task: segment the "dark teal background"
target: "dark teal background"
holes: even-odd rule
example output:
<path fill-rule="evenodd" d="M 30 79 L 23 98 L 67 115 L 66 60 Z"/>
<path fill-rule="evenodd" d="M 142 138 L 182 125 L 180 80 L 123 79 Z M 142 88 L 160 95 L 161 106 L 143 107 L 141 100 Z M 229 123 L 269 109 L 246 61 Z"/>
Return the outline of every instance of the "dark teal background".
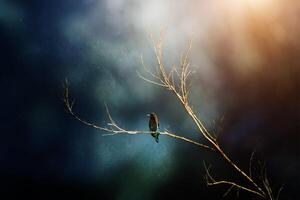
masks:
<path fill-rule="evenodd" d="M 141 69 L 140 56 L 142 52 L 148 64 L 154 63 L 152 50 L 147 31 L 142 31 L 129 18 L 134 7 L 141 4 L 132 1 L 114 15 L 109 12 L 104 1 L 83 0 L 41 1 L 27 0 L 29 1 L 0 1 L 0 67 L 1 112 L 0 167 L 1 199 L 18 199 L 22 198 L 37 199 L 162 199 L 220 199 L 226 188 L 221 187 L 207 188 L 203 179 L 204 173 L 202 159 L 213 165 L 216 177 L 230 177 L 234 180 L 239 180 L 228 166 L 216 155 L 183 142 L 162 136 L 158 144 L 148 135 L 102 137 L 100 132 L 85 126 L 72 118 L 65 110 L 62 100 L 63 89 L 62 84 L 68 77 L 72 96 L 76 99 L 75 110 L 81 117 L 103 125 L 106 120 L 104 101 L 108 104 L 115 120 L 128 129 L 148 130 L 146 113 L 156 112 L 160 119 L 161 129 L 166 128 L 186 137 L 200 141 L 204 141 L 173 96 L 161 88 L 150 85 L 138 78 L 136 71 Z M 225 116 L 220 134 L 220 143 L 228 153 L 243 169 L 247 170 L 251 152 L 255 150 L 263 154 L 267 164 L 268 173 L 272 186 L 276 189 L 285 184 L 281 199 L 297 199 L 300 180 L 299 174 L 300 160 L 300 81 L 299 77 L 300 69 L 299 61 L 300 45 L 296 43 L 286 45 L 280 64 L 270 56 L 270 61 L 260 73 L 255 73 L 245 79 L 230 68 L 226 59 L 231 52 L 228 47 L 231 41 L 226 35 L 226 40 L 216 41 L 219 55 L 213 58 L 216 68 L 217 79 L 211 79 L 198 69 L 193 76 L 194 90 L 192 103 L 213 132 L 213 120 Z M 178 36 L 177 47 L 183 47 L 189 35 Z M 196 36 L 194 50 L 196 55 L 203 50 L 198 45 Z M 171 49 L 166 48 L 169 53 L 175 52 L 175 58 L 183 48 Z M 253 33 L 256 43 L 266 40 Z M 252 199 L 247 194 L 240 192 L 240 199 Z M 263 53 L 270 50 L 263 43 L 261 49 Z M 236 198 L 234 192 L 227 199 Z"/>

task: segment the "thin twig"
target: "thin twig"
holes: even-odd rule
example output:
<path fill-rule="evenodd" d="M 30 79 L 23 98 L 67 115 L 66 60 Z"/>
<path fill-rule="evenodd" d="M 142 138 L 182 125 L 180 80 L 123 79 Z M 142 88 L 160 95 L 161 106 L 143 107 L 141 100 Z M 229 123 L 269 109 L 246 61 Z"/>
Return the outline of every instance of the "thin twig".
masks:
<path fill-rule="evenodd" d="M 68 112 L 77 120 L 86 125 L 99 130 L 107 132 L 109 133 L 103 134 L 101 135 L 104 136 L 122 135 L 120 134 L 127 135 L 147 134 L 149 135 L 154 132 L 150 131 L 134 130 L 127 130 L 119 126 L 113 119 L 110 113 L 107 105 L 105 104 L 106 111 L 109 121 L 107 124 L 108 127 L 104 127 L 97 125 L 96 124 L 83 119 L 76 114 L 74 113 L 73 108 L 70 103 L 69 94 L 69 89 L 67 81 L 64 86 L 64 95 L 63 100 Z M 167 130 L 159 132 L 161 135 L 165 135 L 170 137 L 184 141 L 197 146 L 211 151 L 215 151 L 216 150 L 206 145 L 178 135 L 174 134 Z"/>
<path fill-rule="evenodd" d="M 211 133 L 207 130 L 205 126 L 198 116 L 194 112 L 189 104 L 187 91 L 189 90 L 186 83 L 190 74 L 188 59 L 192 44 L 192 41 L 189 42 L 189 46 L 185 53 L 182 55 L 181 60 L 180 71 L 173 68 L 171 72 L 167 73 L 165 67 L 163 63 L 162 52 L 162 38 L 159 38 L 158 42 L 154 41 L 153 37 L 151 37 L 153 43 L 155 56 L 157 63 L 157 73 L 158 79 L 161 83 L 154 83 L 144 78 L 142 78 L 148 82 L 164 87 L 172 91 L 175 96 L 176 96 L 183 106 L 188 115 L 189 115 L 197 127 L 200 133 L 216 151 L 243 177 L 251 183 L 255 188 L 255 190 L 241 186 L 235 183 L 238 188 L 254 193 L 255 193 L 264 198 L 266 198 L 266 193 L 259 187 L 257 183 L 234 163 L 227 155 L 222 149 L 217 142 L 215 137 L 213 137 Z M 175 85 L 174 77 L 169 74 L 170 73 L 173 73 L 174 70 L 178 76 L 179 86 Z M 227 181 L 223 181 L 220 183 L 224 183 Z M 147 70 L 146 72 L 151 70 Z"/>
<path fill-rule="evenodd" d="M 203 164 L 204 162 L 204 166 L 206 173 L 207 177 L 206 175 L 207 184 L 208 186 L 212 186 L 224 184 L 231 185 L 231 187 L 237 187 L 235 188 L 241 189 L 254 194 L 261 196 L 263 198 L 265 198 L 266 197 L 259 192 L 254 190 L 253 190 L 249 188 L 236 183 L 235 182 L 223 180 L 217 181 L 212 177 L 209 171 L 209 170 L 206 165 L 204 161 Z M 227 196 L 228 191 L 225 193 Z M 233 188 L 230 188 L 230 189 L 231 190 Z"/>
<path fill-rule="evenodd" d="M 190 40 L 188 47 L 181 57 L 180 64 L 178 68 L 174 65 L 170 71 L 165 68 L 163 61 L 163 33 L 162 31 L 157 42 L 153 39 L 151 34 L 151 39 L 153 43 L 154 53 L 157 64 L 153 72 L 145 65 L 142 56 L 141 59 L 145 71 L 151 78 L 146 77 L 137 72 L 138 76 L 146 82 L 159 86 L 171 91 L 182 105 L 184 109 L 196 126 L 200 135 L 201 135 L 205 138 L 208 145 L 202 144 L 184 137 L 172 133 L 167 130 L 160 132 L 161 135 L 164 135 L 190 143 L 202 148 L 216 152 L 242 177 L 246 179 L 251 186 L 247 187 L 231 181 L 224 180 L 216 181 L 210 174 L 205 164 L 206 175 L 207 174 L 207 185 L 216 185 L 225 184 L 230 185 L 230 187 L 225 194 L 227 195 L 232 188 L 236 188 L 258 195 L 264 199 L 268 198 L 272 200 L 274 199 L 270 185 L 265 172 L 263 173 L 261 182 L 264 187 L 264 191 L 253 179 L 252 165 L 253 153 L 250 158 L 249 175 L 248 175 L 232 161 L 219 145 L 216 139 L 208 130 L 200 117 L 195 114 L 193 109 L 189 102 L 189 91 L 191 86 L 189 80 L 192 71 L 190 70 L 189 57 L 192 46 L 192 40 Z M 128 135 L 145 134 L 153 133 L 154 132 L 137 130 L 136 131 L 128 130 L 120 127 L 112 118 L 107 107 L 106 110 L 109 120 L 106 127 L 99 126 L 82 119 L 73 112 L 73 102 L 70 102 L 68 84 L 66 81 L 64 96 L 64 102 L 69 113 L 76 119 L 84 124 L 99 130 L 109 132 L 103 136 L 111 135 L 130 134 Z M 279 191 L 280 194 L 281 189 Z M 279 193 L 277 197 L 278 199 Z"/>

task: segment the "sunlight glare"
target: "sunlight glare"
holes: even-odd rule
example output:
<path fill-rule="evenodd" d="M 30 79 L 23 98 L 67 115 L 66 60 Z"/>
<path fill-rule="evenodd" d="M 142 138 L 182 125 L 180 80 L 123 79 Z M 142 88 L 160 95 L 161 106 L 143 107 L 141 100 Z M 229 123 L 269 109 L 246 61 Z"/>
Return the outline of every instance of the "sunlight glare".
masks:
<path fill-rule="evenodd" d="M 155 0 L 156 1 L 150 1 L 146 3 L 148 5 L 143 5 L 140 10 L 140 18 L 141 24 L 147 25 L 152 27 L 159 28 L 160 26 L 164 26 L 168 23 L 168 19 L 169 11 L 167 4 L 163 1 L 159 1 Z"/>

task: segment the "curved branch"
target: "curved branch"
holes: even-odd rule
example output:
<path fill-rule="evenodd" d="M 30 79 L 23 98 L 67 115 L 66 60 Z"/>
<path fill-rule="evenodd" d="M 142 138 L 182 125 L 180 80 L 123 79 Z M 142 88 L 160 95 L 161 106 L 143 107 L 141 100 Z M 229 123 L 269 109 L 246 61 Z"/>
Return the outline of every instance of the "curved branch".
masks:
<path fill-rule="evenodd" d="M 231 186 L 224 195 L 225 197 L 233 187 L 235 187 L 239 189 L 241 189 L 248 192 L 258 195 L 263 198 L 265 198 L 265 196 L 259 192 L 256 191 L 248 188 L 239 184 L 235 183 L 235 182 L 223 180 L 217 181 L 212 177 L 204 161 L 204 166 L 206 173 L 206 182 L 208 186 L 212 186 L 224 184 L 231 185 Z"/>
<path fill-rule="evenodd" d="M 68 112 L 69 113 L 77 120 L 85 125 L 89 126 L 98 130 L 107 132 L 109 133 L 103 134 L 101 135 L 104 136 L 108 136 L 125 134 L 130 135 L 145 134 L 149 134 L 149 135 L 154 132 L 151 131 L 135 130 L 127 130 L 119 126 L 113 119 L 106 104 L 105 104 L 107 116 L 108 116 L 109 122 L 107 123 L 107 127 L 103 127 L 96 124 L 83 119 L 76 114 L 75 114 L 73 110 L 73 106 L 74 104 L 70 102 L 68 82 L 66 81 L 64 85 L 64 93 L 63 100 L 66 108 Z M 204 149 L 212 151 L 215 151 L 215 149 L 206 145 L 181 136 L 179 136 L 167 130 L 164 131 L 158 133 L 162 134 L 160 135 L 165 135 L 176 139 L 184 141 L 197 146 Z"/>
<path fill-rule="evenodd" d="M 158 67 L 157 66 L 158 71 L 155 75 L 160 83 L 154 83 L 144 78 L 143 79 L 153 84 L 157 85 L 161 85 L 169 90 L 171 90 L 175 96 L 176 96 L 183 106 L 188 115 L 190 116 L 197 127 L 201 135 L 203 135 L 208 142 L 230 165 L 243 177 L 251 183 L 255 190 L 248 188 L 247 187 L 247 191 L 255 191 L 251 193 L 256 193 L 263 198 L 267 197 L 266 193 L 259 187 L 257 183 L 234 163 L 221 148 L 214 137 L 208 131 L 199 117 L 198 118 L 189 104 L 188 91 L 187 84 L 186 83 L 190 74 L 188 58 L 189 56 L 192 44 L 192 42 L 190 39 L 189 45 L 187 49 L 181 58 L 181 64 L 179 70 L 172 68 L 171 72 L 167 73 L 165 67 L 163 63 L 162 50 L 162 38 L 159 38 L 157 43 L 152 39 L 154 47 L 154 51 Z M 174 82 L 173 71 L 175 71 L 179 82 L 179 87 Z M 152 70 L 147 69 L 146 71 L 147 73 Z"/>
<path fill-rule="evenodd" d="M 200 117 L 195 114 L 189 102 L 189 96 L 190 84 L 189 79 L 192 72 L 190 69 L 189 57 L 192 45 L 192 40 L 190 40 L 189 45 L 181 57 L 180 64 L 178 68 L 174 65 L 170 71 L 165 68 L 163 61 L 163 53 L 162 48 L 163 44 L 162 33 L 157 42 L 151 37 L 154 49 L 155 57 L 157 64 L 154 70 L 148 69 L 148 66 L 145 65 L 142 56 L 141 58 L 144 69 L 150 78 L 144 76 L 137 72 L 138 76 L 145 81 L 152 84 L 157 85 L 171 91 L 180 102 L 188 115 L 197 127 L 198 131 L 207 141 L 208 145 L 203 144 L 181 136 L 172 133 L 167 130 L 160 132 L 160 134 L 184 141 L 202 148 L 216 152 L 234 169 L 237 174 L 246 179 L 251 187 L 241 185 L 237 183 L 225 180 L 218 181 L 214 180 L 206 166 L 205 167 L 207 175 L 208 185 L 216 185 L 225 184 L 230 185 L 230 187 L 225 194 L 229 193 L 231 189 L 235 187 L 242 190 L 249 192 L 265 199 L 274 199 L 270 185 L 265 175 L 262 181 L 263 190 L 252 178 L 252 173 L 251 169 L 252 155 L 250 159 L 249 175 L 246 173 L 235 164 L 223 150 L 218 143 L 216 139 L 207 129 Z M 74 102 L 69 100 L 69 92 L 67 80 L 64 88 L 64 102 L 68 112 L 77 120 L 86 125 L 99 130 L 108 132 L 102 136 L 128 134 L 128 135 L 145 134 L 151 134 L 151 131 L 135 130 L 127 130 L 119 126 L 112 118 L 107 107 L 106 110 L 109 121 L 106 125 L 106 127 L 99 126 L 83 119 L 76 115 L 73 111 L 73 106 Z"/>

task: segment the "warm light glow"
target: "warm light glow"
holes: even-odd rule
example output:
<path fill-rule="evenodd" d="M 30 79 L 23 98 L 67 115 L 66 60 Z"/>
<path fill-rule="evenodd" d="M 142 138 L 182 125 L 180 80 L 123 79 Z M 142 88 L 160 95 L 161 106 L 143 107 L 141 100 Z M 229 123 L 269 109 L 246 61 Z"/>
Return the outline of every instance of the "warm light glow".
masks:
<path fill-rule="evenodd" d="M 254 8 L 266 8 L 275 2 L 274 0 L 232 0 L 228 1 L 225 1 L 225 3 L 232 4 L 247 6 L 250 6 Z"/>
<path fill-rule="evenodd" d="M 225 1 L 223 2 L 225 7 L 235 13 L 242 13 L 246 11 L 257 12 L 262 12 L 267 13 L 271 11 L 272 12 L 276 6 L 277 3 L 276 0 L 228 0 L 230 1 Z"/>
<path fill-rule="evenodd" d="M 253 7 L 265 9 L 269 7 L 273 2 L 274 4 L 274 1 L 272 0 L 247 0 L 246 2 L 251 6 Z"/>

